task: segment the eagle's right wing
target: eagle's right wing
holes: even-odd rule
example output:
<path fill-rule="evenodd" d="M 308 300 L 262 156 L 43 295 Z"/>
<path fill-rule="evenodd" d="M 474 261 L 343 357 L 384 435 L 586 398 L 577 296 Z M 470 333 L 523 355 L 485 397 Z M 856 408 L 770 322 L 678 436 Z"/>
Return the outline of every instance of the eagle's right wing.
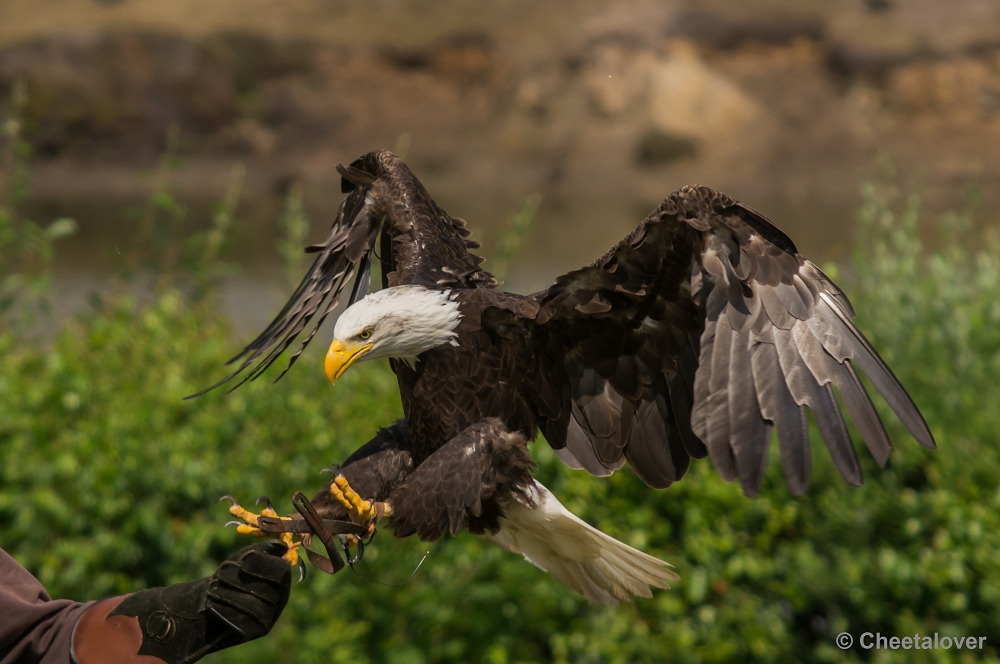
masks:
<path fill-rule="evenodd" d="M 464 221 L 451 217 L 437 205 L 405 164 L 391 152 L 380 150 L 366 154 L 346 167 L 338 165 L 342 180 L 342 191 L 348 195 L 341 205 L 327 238 L 323 243 L 306 248 L 306 252 L 319 254 L 303 280 L 270 325 L 228 363 L 239 363 L 234 371 L 215 384 L 187 398 L 199 396 L 243 374 L 242 379 L 232 389 L 258 377 L 288 348 L 319 313 L 318 318 L 278 379 L 288 371 L 312 339 L 325 319 L 339 304 L 342 292 L 353 276 L 357 274 L 348 305 L 364 297 L 368 291 L 372 259 L 377 242 L 380 246 L 383 286 L 418 284 L 433 288 L 493 287 L 497 284 L 489 273 L 479 268 L 482 259 L 467 251 L 479 245 L 471 240 Z"/>

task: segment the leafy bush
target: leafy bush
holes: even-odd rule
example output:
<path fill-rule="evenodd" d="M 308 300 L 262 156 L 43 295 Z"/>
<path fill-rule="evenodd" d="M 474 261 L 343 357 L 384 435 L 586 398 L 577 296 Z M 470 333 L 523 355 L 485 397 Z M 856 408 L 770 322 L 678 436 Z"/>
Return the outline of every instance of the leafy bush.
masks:
<path fill-rule="evenodd" d="M 1000 246 L 994 236 L 973 234 L 965 217 L 950 217 L 936 250 L 923 249 L 918 239 L 917 206 L 885 189 L 867 188 L 859 253 L 835 272 L 859 311 L 858 321 L 924 411 L 941 449 L 923 451 L 883 408 L 896 448 L 885 471 L 860 451 L 868 481 L 860 490 L 844 485 L 819 442 L 815 443 L 812 487 L 803 499 L 789 496 L 774 453 L 760 499 L 748 500 L 703 460 L 674 489 L 650 491 L 626 469 L 606 481 L 563 468 L 543 442 L 533 444 L 541 479 L 575 512 L 608 533 L 674 563 L 683 579 L 671 589 L 620 607 L 592 606 L 523 560 L 467 533 L 429 545 L 379 534 L 354 576 L 349 570 L 330 578 L 315 570 L 294 589 L 289 606 L 271 637 L 213 656 L 217 662 L 567 662 L 996 661 L 1000 639 L 1000 471 L 995 404 L 1000 403 Z M 0 339 L 0 544 L 42 579 L 53 595 L 86 599 L 199 577 L 246 541 L 221 525 L 230 517 L 218 497 L 230 492 L 246 503 L 267 492 L 284 512 L 294 490 L 313 491 L 323 484 L 317 470 L 341 459 L 401 414 L 395 379 L 385 365 L 358 366 L 331 390 L 320 369 L 315 348 L 275 387 L 259 380 L 226 397 L 217 392 L 189 402 L 180 399 L 217 379 L 236 347 L 209 294 L 195 304 L 168 286 L 149 307 L 119 295 L 70 325 L 45 349 L 25 344 L 9 333 Z M 837 649 L 832 638 L 840 631 L 988 636 L 984 652 Z M 428 550 L 424 566 L 403 586 L 387 586 L 404 580 Z"/>

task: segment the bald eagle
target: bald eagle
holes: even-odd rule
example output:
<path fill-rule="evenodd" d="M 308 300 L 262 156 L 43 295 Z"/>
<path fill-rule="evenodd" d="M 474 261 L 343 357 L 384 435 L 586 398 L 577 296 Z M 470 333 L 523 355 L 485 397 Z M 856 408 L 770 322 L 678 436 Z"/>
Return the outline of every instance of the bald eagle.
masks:
<path fill-rule="evenodd" d="M 854 487 L 862 483 L 861 468 L 833 388 L 877 463 L 886 464 L 891 443 L 855 368 L 863 372 L 916 439 L 927 448 L 935 447 L 931 432 L 907 393 L 852 321 L 854 313 L 846 295 L 765 216 L 726 196 L 703 186 L 686 186 L 667 197 L 634 231 L 591 265 L 558 277 L 550 288 L 527 296 L 504 292 L 471 249 L 478 248 L 464 222 L 441 210 L 405 164 L 389 151 L 374 151 L 339 169 L 345 197 L 326 241 L 305 250 L 319 254 L 304 279 L 272 323 L 235 358 L 236 370 L 210 389 L 241 376 L 239 384 L 259 376 L 312 322 L 312 328 L 284 370 L 291 367 L 354 279 L 346 310 L 339 317 L 324 365 L 331 383 L 356 363 L 386 357 L 398 379 L 404 416 L 355 452 L 312 501 L 323 517 L 364 521 L 387 516 L 399 538 L 415 534 L 426 541 L 467 528 L 528 559 L 592 601 L 612 603 L 642 595 L 676 577 L 666 563 L 615 540 L 577 518 L 531 475 L 534 465 L 526 445 L 540 433 L 567 467 L 606 477 L 626 464 L 650 487 L 663 490 L 683 477 L 692 459 L 709 456 L 722 478 L 739 481 L 746 496 L 757 495 L 764 475 L 772 432 L 776 428 L 782 468 L 792 494 L 804 494 L 810 479 L 810 451 L 806 409 L 812 409 L 820 433 L 841 476 Z M 382 289 L 368 295 L 372 256 L 381 262 Z"/>

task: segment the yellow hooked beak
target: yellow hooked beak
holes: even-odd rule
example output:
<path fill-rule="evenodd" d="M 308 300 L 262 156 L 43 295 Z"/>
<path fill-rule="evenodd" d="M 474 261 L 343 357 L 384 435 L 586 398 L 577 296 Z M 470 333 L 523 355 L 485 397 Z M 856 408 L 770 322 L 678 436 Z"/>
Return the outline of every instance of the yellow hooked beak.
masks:
<path fill-rule="evenodd" d="M 372 347 L 373 343 L 361 346 L 356 346 L 349 348 L 339 341 L 335 339 L 330 346 L 325 358 L 325 372 L 328 379 L 331 383 L 335 383 L 357 359 Z"/>

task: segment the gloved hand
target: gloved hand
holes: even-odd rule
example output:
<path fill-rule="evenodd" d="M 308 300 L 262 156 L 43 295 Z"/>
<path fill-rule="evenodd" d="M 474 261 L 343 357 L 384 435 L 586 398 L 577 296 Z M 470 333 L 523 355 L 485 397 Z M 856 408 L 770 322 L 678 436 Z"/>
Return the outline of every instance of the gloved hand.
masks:
<path fill-rule="evenodd" d="M 208 653 L 250 641 L 268 633 L 280 615 L 288 600 L 292 576 L 289 563 L 281 558 L 288 548 L 279 541 L 268 541 L 246 547 L 225 561 L 212 576 L 196 581 L 142 591 L 126 597 L 101 620 L 81 619 L 74 634 L 74 658 L 81 664 L 89 664 L 89 653 L 107 649 L 100 644 L 117 634 L 119 638 L 134 637 L 135 628 L 127 624 L 129 617 L 137 619 L 142 634 L 138 654 L 151 656 L 170 664 L 195 662 Z M 123 629 L 109 630 L 107 626 L 124 619 Z M 107 602 L 121 599 L 113 598 L 92 606 L 91 611 Z"/>

